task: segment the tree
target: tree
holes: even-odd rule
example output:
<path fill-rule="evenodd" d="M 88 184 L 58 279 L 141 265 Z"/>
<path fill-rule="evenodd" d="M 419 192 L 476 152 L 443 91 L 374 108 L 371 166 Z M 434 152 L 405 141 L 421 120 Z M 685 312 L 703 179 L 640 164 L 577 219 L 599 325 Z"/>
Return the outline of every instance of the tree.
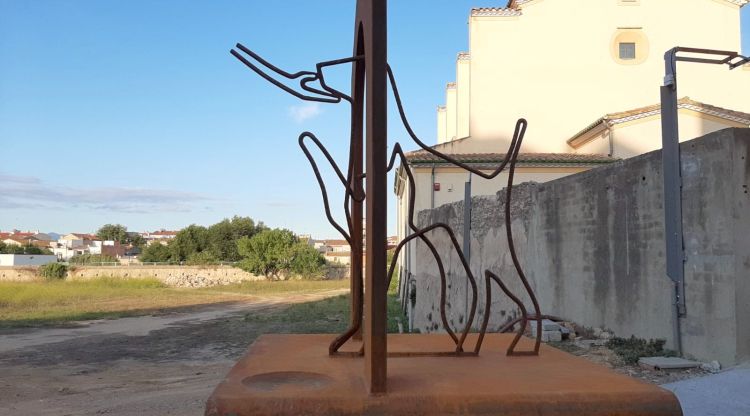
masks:
<path fill-rule="evenodd" d="M 223 261 L 235 261 L 239 260 L 239 255 L 236 243 L 237 239 L 235 236 L 232 224 L 228 219 L 226 219 L 209 227 L 208 230 L 210 249 L 212 256 Z"/>
<path fill-rule="evenodd" d="M 306 277 L 320 276 L 325 264 L 325 259 L 317 249 L 304 242 L 298 241 L 292 248 L 292 271 L 293 273 Z"/>
<path fill-rule="evenodd" d="M 28 245 L 23 247 L 23 254 L 32 255 L 42 255 L 51 254 L 53 253 L 49 250 L 44 248 L 37 247 L 32 245 Z"/>
<path fill-rule="evenodd" d="M 251 237 L 266 228 L 261 222 L 256 226 L 254 221 L 249 217 L 243 217 L 235 216 L 230 219 L 225 219 L 220 222 L 208 227 L 210 249 L 216 259 L 223 261 L 237 261 L 242 259 L 237 250 L 237 240 L 244 237 Z"/>
<path fill-rule="evenodd" d="M 127 241 L 128 237 L 127 229 L 125 226 L 118 224 L 106 224 L 97 231 L 96 235 L 99 240 L 106 241 L 117 241 L 124 245 Z"/>
<path fill-rule="evenodd" d="M 197 252 L 192 254 L 188 257 L 186 261 L 188 265 L 205 265 L 216 264 L 219 262 L 218 260 L 211 251 L 206 250 L 206 251 Z"/>
<path fill-rule="evenodd" d="M 5 254 L 23 254 L 25 253 L 25 249 L 23 246 L 12 244 L 6 246 L 4 255 Z"/>
<path fill-rule="evenodd" d="M 48 280 L 60 280 L 65 279 L 68 269 L 64 264 L 58 263 L 49 263 L 41 266 L 38 270 L 38 274 Z"/>
<path fill-rule="evenodd" d="M 127 243 L 131 245 L 140 249 L 141 249 L 146 246 L 146 241 L 141 234 L 140 234 L 136 232 L 128 232 L 127 235 Z"/>
<path fill-rule="evenodd" d="M 31 245 L 32 244 L 22 246 L 14 244 L 9 245 L 2 242 L 0 242 L 0 254 L 16 254 L 39 255 L 49 255 L 54 254 L 48 249 L 35 246 Z"/>
<path fill-rule="evenodd" d="M 263 230 L 250 238 L 244 237 L 237 241 L 238 252 L 244 258 L 240 263 L 240 267 L 244 270 L 271 278 L 280 278 L 283 274 L 294 273 L 301 274 L 308 277 L 319 272 L 324 262 L 322 256 L 313 248 L 304 243 L 301 243 L 291 231 L 283 229 Z"/>
<path fill-rule="evenodd" d="M 144 248 L 139 258 L 141 262 L 156 262 L 161 263 L 170 261 L 172 257 L 172 252 L 170 248 L 166 245 L 156 242 Z"/>
<path fill-rule="evenodd" d="M 208 230 L 204 227 L 193 224 L 179 231 L 173 240 L 169 244 L 172 254 L 172 259 L 176 261 L 186 261 L 189 256 L 195 253 L 209 249 L 209 235 Z"/>

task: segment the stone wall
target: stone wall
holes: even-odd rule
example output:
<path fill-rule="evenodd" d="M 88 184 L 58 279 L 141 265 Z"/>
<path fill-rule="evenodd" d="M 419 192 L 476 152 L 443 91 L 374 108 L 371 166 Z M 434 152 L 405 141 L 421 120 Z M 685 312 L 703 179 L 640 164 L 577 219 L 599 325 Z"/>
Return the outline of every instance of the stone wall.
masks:
<path fill-rule="evenodd" d="M 542 184 L 527 183 L 514 187 L 511 228 L 521 262 L 542 306 L 542 313 L 557 315 L 591 327 L 606 327 L 621 337 L 663 338 L 674 346 L 672 313 L 673 287 L 665 272 L 665 251 L 662 198 L 661 152 L 656 151 L 604 167 Z M 686 252 L 685 276 L 686 316 L 679 320 L 684 354 L 705 360 L 719 359 L 726 366 L 750 359 L 750 153 L 750 129 L 728 129 L 681 144 L 683 179 L 683 221 Z M 475 197 L 472 202 L 470 266 L 477 279 L 478 303 L 475 328 L 485 312 L 484 271 L 488 269 L 499 275 L 515 294 L 524 295 L 508 251 L 504 223 L 504 190 L 495 197 Z M 417 268 L 411 272 L 416 295 L 411 312 L 414 328 L 426 332 L 442 329 L 439 310 L 440 283 L 436 265 L 424 243 L 417 243 Z M 472 296 L 469 282 L 444 232 L 433 232 L 431 238 L 442 254 L 448 273 L 447 315 L 453 328 L 461 329 L 467 319 Z M 419 226 L 440 222 L 451 224 L 462 242 L 463 201 L 420 212 Z M 519 312 L 497 287 L 492 288 L 491 330 L 514 317 Z M 529 307 L 528 296 L 520 296 Z M 415 296 L 405 291 L 404 298 Z"/>
<path fill-rule="evenodd" d="M 113 276 L 125 278 L 155 278 L 172 287 L 205 287 L 237 283 L 245 281 L 265 280 L 265 277 L 260 277 L 234 267 L 226 266 L 118 266 L 114 267 L 98 266 L 74 266 L 69 273 L 68 279 L 91 279 L 101 277 Z"/>
<path fill-rule="evenodd" d="M 4 266 L 0 266 L 0 281 L 32 281 L 38 279 L 37 272 L 37 268 L 33 267 L 24 267 Z"/>
<path fill-rule="evenodd" d="M 74 266 L 69 269 L 67 280 L 80 280 L 93 279 L 102 277 L 139 278 L 155 278 L 172 287 L 206 287 L 250 281 L 265 280 L 265 277 L 260 277 L 236 268 L 228 266 L 140 266 L 133 265 L 129 266 Z M 39 280 L 36 267 L 0 267 L 0 281 L 28 281 Z"/>

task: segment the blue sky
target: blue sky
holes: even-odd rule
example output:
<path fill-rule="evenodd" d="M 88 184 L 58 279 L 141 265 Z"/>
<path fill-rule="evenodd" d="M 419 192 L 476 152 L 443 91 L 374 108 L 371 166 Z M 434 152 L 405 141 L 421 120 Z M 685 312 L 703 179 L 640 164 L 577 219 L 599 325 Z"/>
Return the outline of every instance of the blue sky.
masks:
<path fill-rule="evenodd" d="M 274 226 L 322 237 L 337 236 L 325 220 L 316 182 L 296 140 L 302 130 L 311 130 L 329 146 L 335 158 L 345 165 L 348 115 L 345 105 L 310 106 L 269 86 L 229 55 L 228 51 L 238 40 L 287 70 L 313 69 L 313 62 L 344 57 L 351 53 L 353 1 L 199 1 L 0 0 L 0 230 L 14 228 L 50 231 L 93 231 L 104 223 L 123 223 L 132 230 L 175 229 L 194 223 L 207 225 L 232 215 L 246 215 Z M 467 16 L 471 7 L 502 5 L 504 0 L 404 0 L 389 2 L 390 34 L 389 54 L 413 127 L 428 142 L 435 141 L 435 106 L 444 102 L 444 83 L 453 80 L 456 53 L 467 48 Z M 330 83 L 344 89 L 348 83 L 346 68 L 331 72 Z M 750 46 L 750 6 L 743 9 L 744 50 Z M 391 142 L 405 137 L 393 114 L 390 127 Z M 340 215 L 340 192 L 333 192 L 331 202 Z"/>

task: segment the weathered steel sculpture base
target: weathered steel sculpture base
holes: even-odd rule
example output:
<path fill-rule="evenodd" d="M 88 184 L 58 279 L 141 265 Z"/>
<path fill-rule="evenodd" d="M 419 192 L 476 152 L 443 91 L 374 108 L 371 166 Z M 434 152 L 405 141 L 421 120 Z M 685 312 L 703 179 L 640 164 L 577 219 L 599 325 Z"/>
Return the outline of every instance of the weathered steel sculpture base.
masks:
<path fill-rule="evenodd" d="M 260 337 L 219 386 L 208 401 L 206 412 L 207 416 L 288 415 L 353 415 L 372 414 L 395 415 L 533 415 L 577 416 L 598 415 L 677 416 L 682 414 L 679 403 L 673 394 L 656 386 L 622 375 L 583 359 L 543 345 L 538 357 L 508 357 L 505 351 L 514 338 L 514 334 L 486 334 L 484 342 L 486 346 L 481 355 L 469 358 L 425 356 L 408 356 L 408 352 L 444 351 L 452 345 L 451 340 L 442 334 L 402 335 L 388 335 L 388 345 L 407 356 L 400 358 L 389 358 L 387 394 L 369 395 L 363 375 L 362 359 L 328 357 L 327 350 L 331 335 L 265 335 Z M 533 349 L 534 341 L 525 337 L 518 343 L 521 349 Z M 470 334 L 467 340 L 473 344 L 478 334 Z M 354 351 L 358 346 L 348 344 L 344 349 Z"/>

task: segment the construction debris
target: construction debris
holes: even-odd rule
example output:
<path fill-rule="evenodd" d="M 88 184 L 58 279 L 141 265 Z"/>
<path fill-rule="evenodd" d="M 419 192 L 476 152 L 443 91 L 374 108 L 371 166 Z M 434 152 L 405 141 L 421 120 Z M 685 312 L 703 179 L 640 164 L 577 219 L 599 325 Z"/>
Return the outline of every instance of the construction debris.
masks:
<path fill-rule="evenodd" d="M 646 357 L 640 358 L 638 362 L 641 367 L 657 370 L 678 369 L 684 369 L 701 367 L 701 363 L 677 357 L 666 357 L 661 356 L 657 357 Z"/>

